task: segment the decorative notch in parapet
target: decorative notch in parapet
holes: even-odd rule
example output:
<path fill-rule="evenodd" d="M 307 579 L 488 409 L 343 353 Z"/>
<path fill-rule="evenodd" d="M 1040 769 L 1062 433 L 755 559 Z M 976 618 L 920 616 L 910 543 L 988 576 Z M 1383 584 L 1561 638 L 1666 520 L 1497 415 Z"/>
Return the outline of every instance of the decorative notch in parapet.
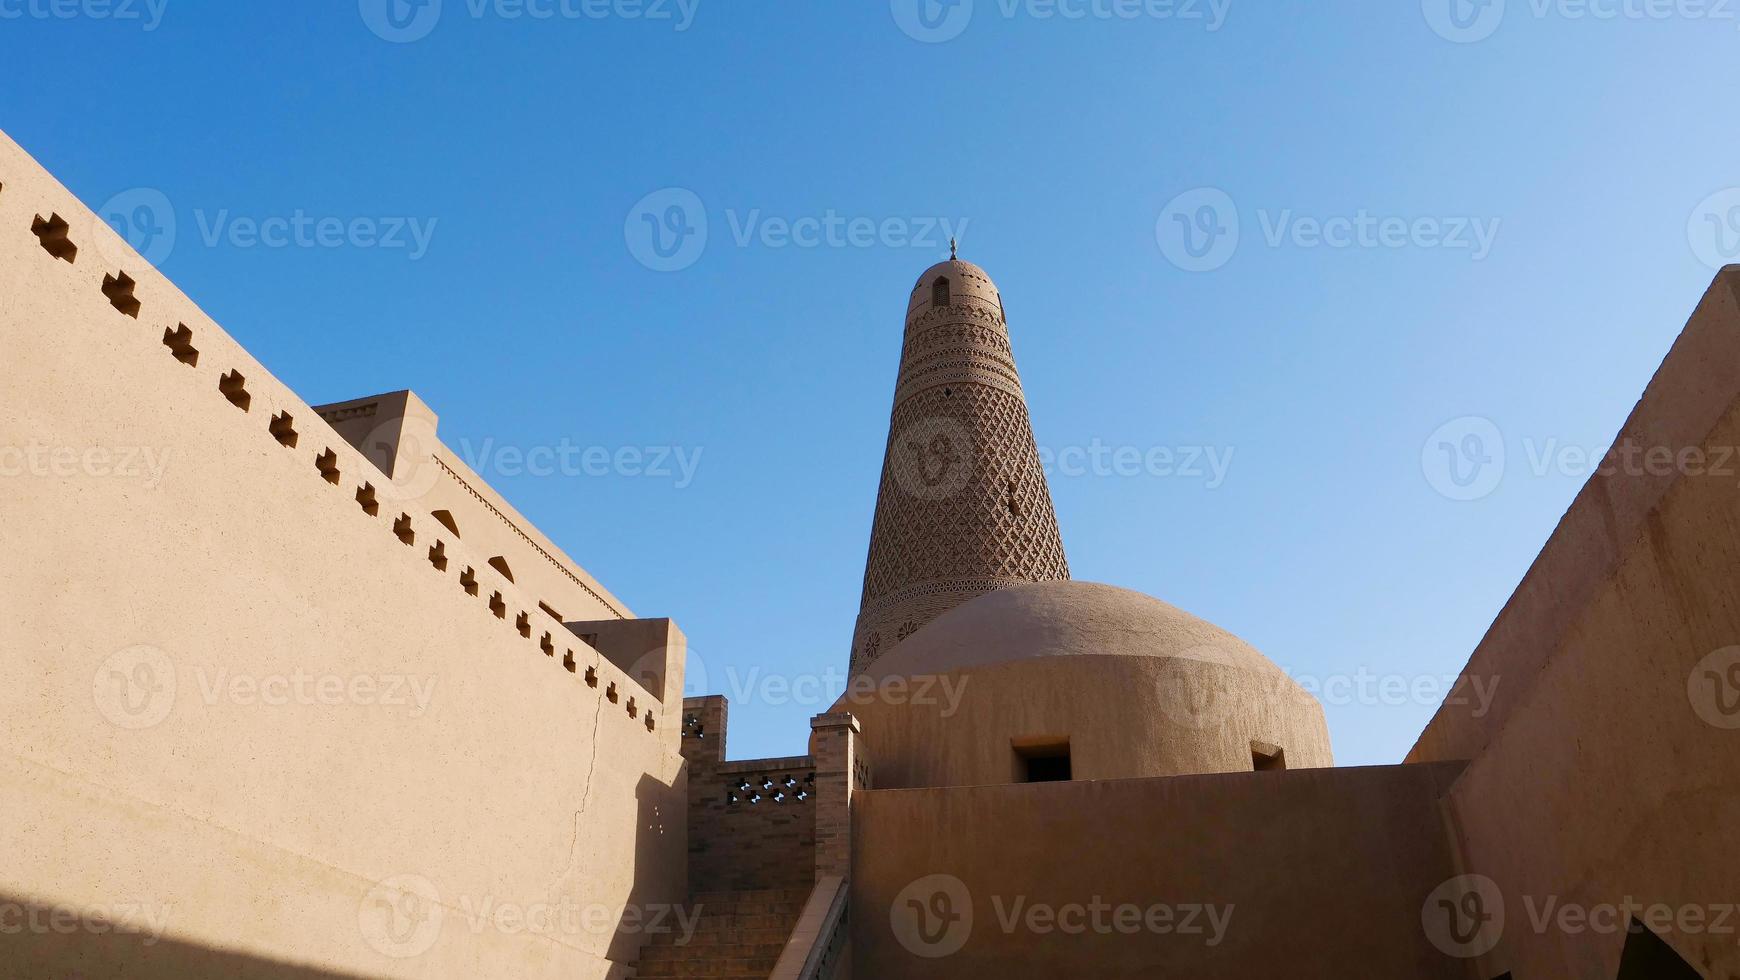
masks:
<path fill-rule="evenodd" d="M 375 488 L 369 483 L 365 482 L 357 491 L 355 498 L 357 503 L 368 516 L 376 518 L 379 514 L 379 504 Z"/>
<path fill-rule="evenodd" d="M 192 330 L 185 324 L 179 324 L 174 328 L 165 329 L 163 344 L 168 348 L 177 361 L 190 367 L 196 367 L 200 352 L 192 345 Z"/>
<path fill-rule="evenodd" d="M 68 239 L 70 228 L 64 219 L 56 213 L 45 219 L 39 215 L 35 217 L 31 230 L 38 238 L 42 248 L 52 257 L 71 263 L 75 262 L 78 252 L 77 246 Z"/>
<path fill-rule="evenodd" d="M 124 272 L 119 272 L 114 275 L 105 275 L 102 291 L 114 308 L 123 314 L 135 319 L 139 317 L 142 305 L 134 294 L 136 282 Z"/>
<path fill-rule="evenodd" d="M 245 388 L 245 377 L 237 371 L 231 370 L 220 377 L 218 386 L 220 391 L 231 404 L 245 412 L 250 410 L 251 403 L 251 395 Z"/>
<path fill-rule="evenodd" d="M 740 778 L 727 792 L 725 801 L 728 808 L 740 807 L 745 804 L 752 806 L 765 802 L 771 802 L 776 805 L 808 803 L 815 794 L 815 777 L 813 772 L 804 774 L 801 779 L 794 773 L 787 772 L 776 774 L 765 774 Z"/>
<path fill-rule="evenodd" d="M 315 458 L 316 467 L 322 478 L 329 484 L 338 485 L 341 481 L 341 475 L 335 451 L 329 448 Z"/>
<path fill-rule="evenodd" d="M 269 425 L 269 431 L 282 447 L 295 449 L 298 441 L 298 434 L 294 427 L 294 418 L 286 411 L 279 413 L 272 418 Z"/>
<path fill-rule="evenodd" d="M 46 218 L 37 214 L 31 228 L 46 254 L 73 265 L 80 250 L 69 238 L 70 224 L 56 212 Z M 378 412 L 381 401 L 399 398 L 399 416 L 415 415 L 432 438 L 437 418 L 409 392 L 372 399 L 353 413 L 335 411 L 328 422 L 336 426 Z M 104 276 L 101 291 L 112 307 L 137 320 L 142 311 L 135 280 L 122 270 Z M 186 322 L 174 322 L 162 332 L 161 342 L 179 364 L 197 369 L 201 353 L 193 344 L 193 330 Z M 253 397 L 240 370 L 228 370 L 218 378 L 217 389 L 228 402 L 245 413 L 250 411 Z M 474 490 L 470 491 L 530 545 L 566 575 L 620 617 L 608 601 L 534 541 Z M 301 440 L 292 411 L 285 409 L 272 414 L 265 429 L 280 447 L 294 450 Z M 320 478 L 330 485 L 343 485 L 338 452 L 329 444 L 312 458 Z M 373 483 L 363 482 L 355 493 L 356 504 L 371 517 L 379 517 L 380 505 Z M 403 512 L 391 524 L 392 533 L 407 547 L 416 544 L 412 515 Z M 654 711 L 629 696 L 626 708 L 630 719 L 643 720 L 646 731 L 653 732 L 657 726 Z M 437 573 L 445 573 L 450 563 L 445 542 L 438 538 L 427 551 L 428 563 Z M 465 565 L 459 581 L 469 597 L 481 594 L 475 569 Z M 506 620 L 507 606 L 503 592 L 495 591 L 487 607 L 496 618 Z M 450 512 L 436 511 L 430 516 L 458 538 L 458 529 Z M 520 612 L 515 622 L 517 633 L 529 640 L 533 635 L 528 612 Z M 545 656 L 554 658 L 556 646 L 552 632 L 544 632 L 537 642 Z M 598 666 L 586 666 L 584 678 L 589 688 L 596 690 L 601 685 Z M 560 663 L 570 675 L 580 670 L 573 649 L 567 649 Z M 513 574 L 502 557 L 489 562 L 512 584 Z M 423 453 L 427 447 L 415 440 L 402 440 L 404 452 Z M 621 699 L 617 682 L 611 681 L 605 694 L 612 704 Z M 539 601 L 536 607 L 559 623 L 563 617 L 547 604 Z M 657 621 L 624 621 L 639 629 Z M 373 461 L 366 446 L 355 446 L 363 458 Z M 391 479 L 397 458 L 385 461 Z M 352 432 L 334 432 L 354 444 Z M 662 631 L 681 637 L 668 624 Z M 181 296 L 171 285 L 166 296 Z M 596 643 L 588 643 L 588 651 L 596 653 Z M 289 403 L 300 406 L 292 392 Z M 269 378 L 267 389 L 270 401 L 272 388 Z"/>

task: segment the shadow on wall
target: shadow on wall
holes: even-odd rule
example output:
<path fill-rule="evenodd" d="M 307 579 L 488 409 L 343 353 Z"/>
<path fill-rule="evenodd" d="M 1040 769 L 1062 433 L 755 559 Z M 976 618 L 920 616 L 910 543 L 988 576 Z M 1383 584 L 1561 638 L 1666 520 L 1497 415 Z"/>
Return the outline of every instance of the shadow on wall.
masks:
<path fill-rule="evenodd" d="M 634 863 L 635 883 L 626 901 L 625 918 L 609 945 L 606 955 L 614 963 L 629 963 L 639 959 L 644 944 L 652 938 L 650 930 L 670 927 L 671 917 L 658 912 L 660 908 L 676 908 L 687 897 L 681 870 L 687 858 L 684 836 L 686 790 L 680 780 L 677 786 L 668 785 L 650 775 L 643 775 L 636 786 L 637 807 Z M 673 891 L 666 893 L 655 883 L 671 881 L 674 877 Z M 660 866 L 661 862 L 676 864 L 677 875 L 673 876 L 670 868 Z M 587 847 L 583 840 L 575 840 L 576 849 Z"/>
<path fill-rule="evenodd" d="M 149 927 L 140 922 L 141 932 L 94 932 L 81 923 L 54 919 L 54 910 L 39 903 L 0 894 L 0 977 L 39 980 L 95 980 L 122 976 L 134 980 L 184 980 L 195 977 L 220 977 L 247 980 L 361 980 L 365 975 L 333 972 L 165 938 L 151 941 Z"/>
<path fill-rule="evenodd" d="M 385 974 L 340 972 L 182 941 L 163 934 L 169 911 L 117 906 L 98 918 L 87 918 L 78 907 L 0 893 L 0 980 L 183 980 L 212 977 L 250 980 L 372 980 Z M 637 810 L 633 869 L 635 884 L 624 900 L 626 912 L 605 953 L 616 967 L 633 962 L 656 932 L 683 920 L 667 913 L 683 901 L 685 890 L 680 871 L 686 855 L 682 842 L 685 790 L 644 774 L 636 785 Z M 593 845 L 588 839 L 596 828 L 585 825 L 583 813 L 578 815 L 571 865 L 556 888 L 567 895 L 579 894 L 585 872 L 584 855 Z M 451 941 L 470 930 L 455 902 L 447 902 L 440 941 Z M 598 948 L 583 937 L 549 936 L 546 940 Z M 274 883 L 262 879 L 260 890 L 270 890 Z M 320 949 L 319 940 L 311 939 L 311 948 Z"/>

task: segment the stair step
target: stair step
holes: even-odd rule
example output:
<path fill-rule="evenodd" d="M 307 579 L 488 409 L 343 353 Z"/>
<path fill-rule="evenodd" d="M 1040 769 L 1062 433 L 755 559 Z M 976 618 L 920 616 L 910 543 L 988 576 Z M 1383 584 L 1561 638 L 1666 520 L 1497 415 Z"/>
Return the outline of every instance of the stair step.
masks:
<path fill-rule="evenodd" d="M 685 909 L 691 933 L 679 929 L 652 935 L 644 946 L 636 975 L 639 980 L 764 980 L 775 966 L 809 897 L 809 889 L 778 889 L 738 892 L 699 892 L 690 897 Z"/>
<path fill-rule="evenodd" d="M 790 930 L 787 926 L 775 929 L 703 930 L 698 929 L 685 940 L 681 931 L 656 934 L 648 942 L 645 948 L 682 948 L 705 947 L 710 948 L 725 945 L 783 945 L 789 937 Z"/>

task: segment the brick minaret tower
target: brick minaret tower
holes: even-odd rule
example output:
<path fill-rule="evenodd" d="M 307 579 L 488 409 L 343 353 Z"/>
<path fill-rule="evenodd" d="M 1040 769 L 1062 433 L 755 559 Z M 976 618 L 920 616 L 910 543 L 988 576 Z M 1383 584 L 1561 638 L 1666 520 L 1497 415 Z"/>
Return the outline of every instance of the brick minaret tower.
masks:
<path fill-rule="evenodd" d="M 1070 578 L 1050 494 L 1040 462 L 997 288 L 980 267 L 952 258 L 925 271 L 910 296 L 896 392 L 851 658 L 854 673 L 939 615 L 975 596 L 1011 585 Z"/>

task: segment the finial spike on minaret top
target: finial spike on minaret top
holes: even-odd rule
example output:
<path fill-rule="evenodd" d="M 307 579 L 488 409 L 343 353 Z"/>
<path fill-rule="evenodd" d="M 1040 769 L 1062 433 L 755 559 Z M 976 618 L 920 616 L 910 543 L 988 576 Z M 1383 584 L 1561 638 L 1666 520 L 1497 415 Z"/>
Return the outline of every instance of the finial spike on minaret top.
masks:
<path fill-rule="evenodd" d="M 951 237 L 950 244 L 951 255 L 950 256 L 951 261 L 956 260 L 958 256 L 957 253 L 958 251 L 956 238 Z"/>

